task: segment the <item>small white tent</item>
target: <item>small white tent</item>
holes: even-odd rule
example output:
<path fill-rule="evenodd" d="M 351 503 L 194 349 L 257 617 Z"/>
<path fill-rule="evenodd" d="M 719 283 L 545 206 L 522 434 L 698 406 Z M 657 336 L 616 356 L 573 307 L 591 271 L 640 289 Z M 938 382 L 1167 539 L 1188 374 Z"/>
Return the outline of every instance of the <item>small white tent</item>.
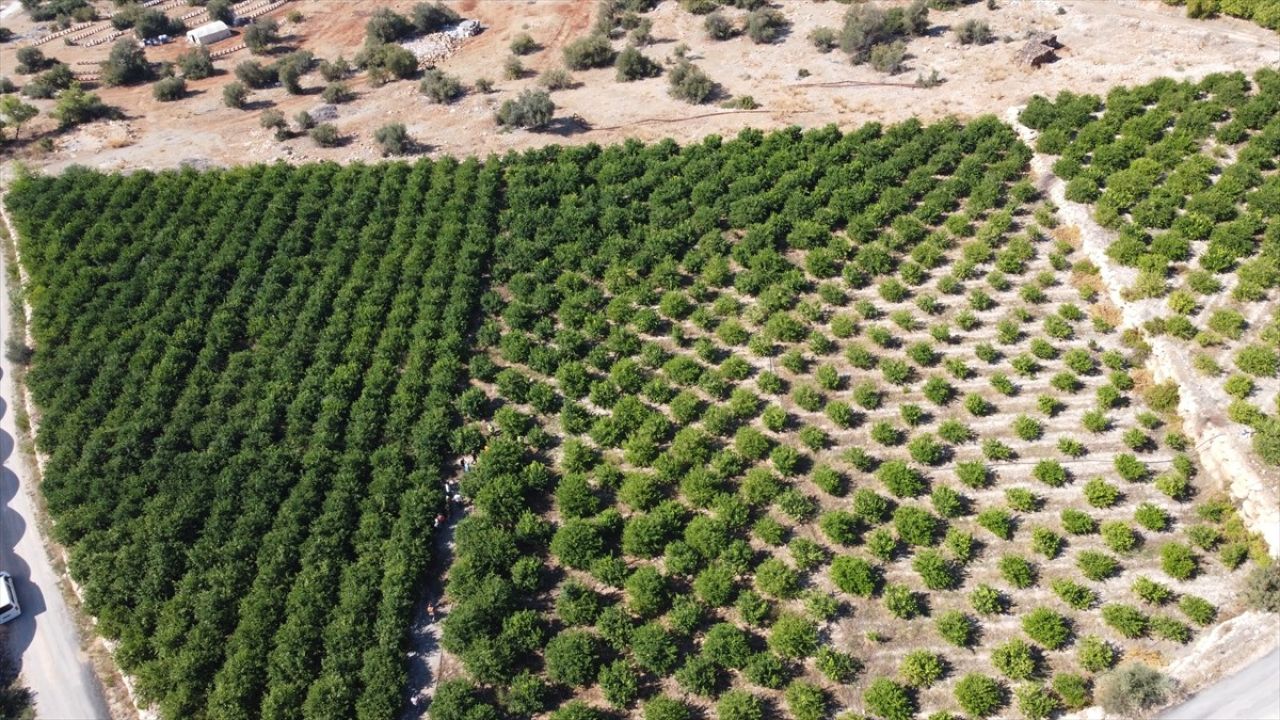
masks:
<path fill-rule="evenodd" d="M 230 37 L 232 33 L 229 27 L 223 21 L 214 21 L 198 27 L 186 33 L 188 41 L 192 44 L 199 45 L 209 45 L 226 38 Z"/>

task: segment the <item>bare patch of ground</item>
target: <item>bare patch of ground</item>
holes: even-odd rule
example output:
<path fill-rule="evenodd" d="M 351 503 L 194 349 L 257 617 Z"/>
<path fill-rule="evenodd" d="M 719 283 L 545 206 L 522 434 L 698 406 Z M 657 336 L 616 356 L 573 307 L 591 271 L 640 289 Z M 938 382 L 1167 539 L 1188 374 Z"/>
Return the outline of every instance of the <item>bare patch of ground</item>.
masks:
<path fill-rule="evenodd" d="M 486 32 L 465 42 L 441 67 L 469 84 L 482 77 L 496 81 L 494 94 L 470 94 L 452 105 L 434 105 L 417 93 L 416 82 L 398 82 L 376 88 L 356 80 L 357 100 L 341 107 L 336 125 L 349 140 L 341 147 L 322 150 L 305 137 L 278 143 L 258 123 L 259 112 L 225 108 L 220 93 L 236 64 L 251 57 L 243 50 L 216 61 L 223 74 L 190 84 L 191 96 L 173 104 L 154 100 L 150 86 L 96 89 L 106 102 L 123 108 L 126 119 L 115 124 L 96 123 L 56 138 L 52 154 L 21 151 L 32 162 L 55 169 L 74 163 L 107 168 L 175 167 L 191 159 L 222 165 L 279 160 L 373 160 L 380 156 L 371 133 L 384 124 L 401 121 L 431 154 L 482 155 L 557 143 L 608 143 L 627 138 L 694 140 L 711 133 L 732 134 L 745 127 L 856 125 L 864 122 L 977 116 L 1023 102 L 1033 93 L 1102 92 L 1115 84 L 1144 82 L 1159 76 L 1196 77 L 1213 71 L 1250 70 L 1280 61 L 1280 45 L 1274 32 L 1231 18 L 1197 22 L 1156 0 L 1004 0 L 994 12 L 979 3 L 953 12 L 931 12 L 931 35 L 911 41 L 909 71 L 892 78 L 850 63 L 840 51 L 822 55 L 806 38 L 815 27 L 839 26 L 846 4 L 786 2 L 780 7 L 792 23 L 789 34 L 773 45 L 756 45 L 744 37 L 717 43 L 706 38 L 701 19 L 667 0 L 652 11 L 654 44 L 644 51 L 659 61 L 669 58 L 679 42 L 690 47 L 689 56 L 721 85 L 725 96 L 751 95 L 761 106 L 759 111 L 723 110 L 713 105 L 692 106 L 668 97 L 666 77 L 628 83 L 616 82 L 612 68 L 575 73 L 576 87 L 553 93 L 560 121 L 547 132 L 500 132 L 492 117 L 499 103 L 536 84 L 536 72 L 561 65 L 563 45 L 590 31 L 595 4 L 578 0 L 532 0 L 528 2 L 451 1 L 449 5 L 484 24 Z M 282 24 L 287 41 L 325 58 L 352 57 L 362 44 L 364 19 L 379 5 L 406 11 L 413 2 L 299 0 L 270 13 L 279 19 L 300 10 L 303 22 Z M 1058 61 L 1034 71 L 1011 62 L 1027 32 L 1054 31 L 1065 46 Z M 512 37 L 527 31 L 544 49 L 523 59 L 529 72 L 520 80 L 502 80 L 502 66 Z M 988 46 L 961 46 L 954 41 L 949 28 L 973 16 L 987 20 L 1000 40 Z M 314 95 L 290 96 L 278 88 L 253 93 L 253 108 L 275 107 L 289 117 L 316 104 Z M 66 47 L 56 40 L 41 47 L 48 53 L 73 64 L 104 60 L 110 46 Z M 173 60 L 186 48 L 180 43 L 147 50 L 153 60 Z M 913 87 L 915 77 L 936 70 L 947 82 L 930 90 Z M 0 49 L 0 67 L 12 67 L 17 40 Z M 44 116 L 26 133 L 33 138 L 51 131 L 53 122 Z M 23 15 L 8 23 L 21 36 L 36 32 Z M 313 74 L 303 83 L 315 94 L 322 80 Z M 562 120 L 578 115 L 587 127 Z"/>

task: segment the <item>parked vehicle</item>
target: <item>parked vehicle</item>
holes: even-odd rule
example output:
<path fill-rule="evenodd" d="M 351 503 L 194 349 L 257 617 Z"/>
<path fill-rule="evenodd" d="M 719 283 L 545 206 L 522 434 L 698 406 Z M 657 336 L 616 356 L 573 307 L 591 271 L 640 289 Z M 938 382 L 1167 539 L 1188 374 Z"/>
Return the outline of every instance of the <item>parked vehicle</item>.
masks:
<path fill-rule="evenodd" d="M 19 604 L 11 575 L 6 572 L 0 572 L 0 624 L 4 624 L 18 617 L 21 613 Z"/>

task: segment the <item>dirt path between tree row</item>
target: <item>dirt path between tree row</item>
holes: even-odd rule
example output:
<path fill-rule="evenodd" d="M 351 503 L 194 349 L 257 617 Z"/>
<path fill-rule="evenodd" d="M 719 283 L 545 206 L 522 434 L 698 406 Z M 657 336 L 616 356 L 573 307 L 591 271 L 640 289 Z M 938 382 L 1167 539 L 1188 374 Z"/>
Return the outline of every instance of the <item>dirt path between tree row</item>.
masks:
<path fill-rule="evenodd" d="M 444 595 L 445 575 L 452 564 L 455 544 L 454 537 L 456 526 L 466 515 L 464 505 L 447 500 L 449 509 L 434 535 L 432 556 L 430 560 L 431 574 L 421 602 L 415 610 L 410 633 L 410 650 L 408 654 L 408 677 L 406 702 L 400 720 L 414 720 L 425 717 L 436 687 L 441 679 L 441 665 L 444 653 L 441 646 L 442 624 L 449 612 Z M 455 476 L 447 479 L 446 492 L 453 492 L 460 479 Z"/>

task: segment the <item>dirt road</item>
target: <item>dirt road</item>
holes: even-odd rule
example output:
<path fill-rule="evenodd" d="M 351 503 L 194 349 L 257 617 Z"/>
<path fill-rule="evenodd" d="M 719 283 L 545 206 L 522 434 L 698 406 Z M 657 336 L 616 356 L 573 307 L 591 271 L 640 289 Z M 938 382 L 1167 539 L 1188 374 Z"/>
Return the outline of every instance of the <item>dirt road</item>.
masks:
<path fill-rule="evenodd" d="M 1232 676 L 1208 688 L 1185 703 L 1164 712 L 1158 716 L 1160 720 L 1280 720 L 1280 647 Z"/>
<path fill-rule="evenodd" d="M 21 669 L 22 682 L 35 693 L 36 717 L 61 720 L 102 719 L 110 717 L 97 680 L 82 649 L 75 619 L 63 596 L 62 589 L 37 527 L 30 469 L 15 448 L 16 427 L 12 401 L 18 396 L 11 361 L 0 352 L 0 467 L 0 540 L 0 568 L 12 574 L 23 615 L 8 624 L 8 650 Z M 0 253 L 0 349 L 11 334 L 10 305 L 3 257 Z"/>

